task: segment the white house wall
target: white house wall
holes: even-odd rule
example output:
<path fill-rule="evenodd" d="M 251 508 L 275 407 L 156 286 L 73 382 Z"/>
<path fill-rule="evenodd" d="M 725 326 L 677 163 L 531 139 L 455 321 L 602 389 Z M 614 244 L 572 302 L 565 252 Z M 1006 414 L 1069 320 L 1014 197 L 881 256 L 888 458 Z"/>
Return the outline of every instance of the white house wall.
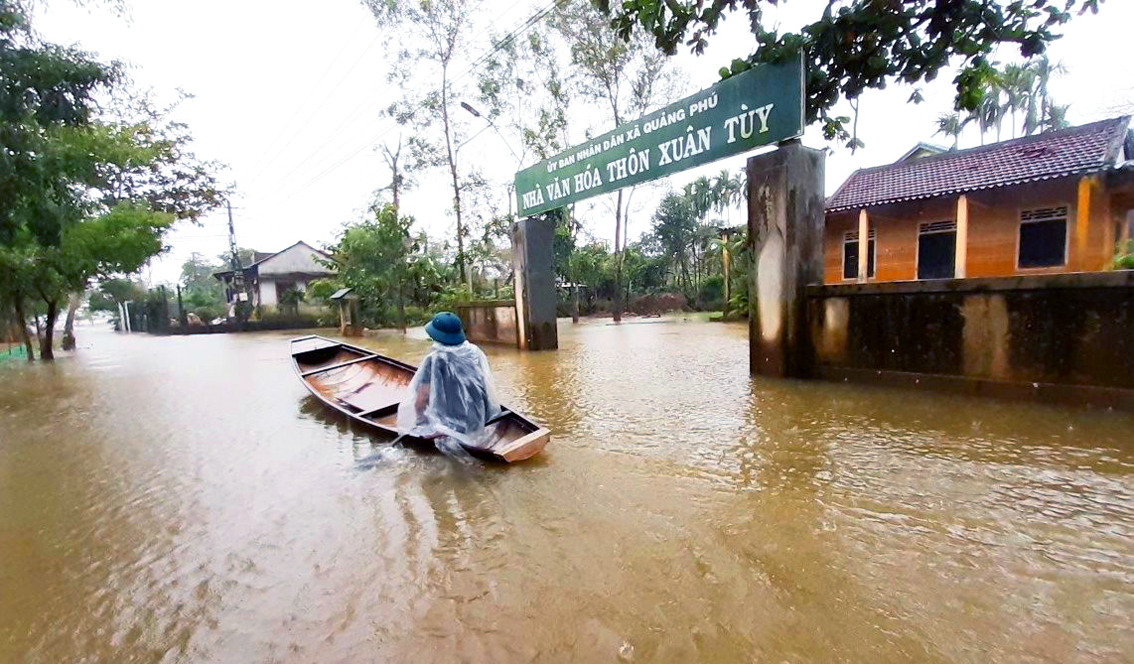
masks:
<path fill-rule="evenodd" d="M 260 305 L 265 306 L 276 306 L 278 302 L 276 284 L 274 281 L 261 278 L 259 283 Z"/>

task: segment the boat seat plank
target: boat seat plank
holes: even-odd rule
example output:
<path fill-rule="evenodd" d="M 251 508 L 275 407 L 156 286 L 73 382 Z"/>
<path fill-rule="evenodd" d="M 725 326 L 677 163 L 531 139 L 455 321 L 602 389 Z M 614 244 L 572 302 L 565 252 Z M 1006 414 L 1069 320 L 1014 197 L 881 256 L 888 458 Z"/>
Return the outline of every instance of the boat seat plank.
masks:
<path fill-rule="evenodd" d="M 356 414 L 360 417 L 370 417 L 377 414 L 386 414 L 381 411 L 392 410 L 396 410 L 400 404 L 398 403 L 389 404 L 376 408 L 375 408 Z"/>
<path fill-rule="evenodd" d="M 333 365 L 308 371 L 301 374 L 301 377 L 305 378 L 312 375 L 333 370 L 355 364 L 360 362 L 369 361 L 382 356 L 375 354 L 371 354 Z"/>

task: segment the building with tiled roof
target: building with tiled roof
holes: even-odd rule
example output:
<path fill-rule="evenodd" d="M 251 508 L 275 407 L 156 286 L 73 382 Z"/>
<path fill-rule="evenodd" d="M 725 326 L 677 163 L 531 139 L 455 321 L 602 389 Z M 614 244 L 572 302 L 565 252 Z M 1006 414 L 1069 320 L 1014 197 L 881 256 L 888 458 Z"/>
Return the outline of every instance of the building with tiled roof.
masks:
<path fill-rule="evenodd" d="M 304 293 L 311 281 L 333 277 L 336 272 L 328 267 L 330 256 L 304 242 L 300 241 L 276 253 L 254 252 L 254 263 L 242 268 L 243 294 L 237 286 L 234 272 L 230 270 L 215 273 L 214 277 L 225 285 L 226 300 L 230 308 L 239 300 L 249 299 L 254 307 L 276 308 L 290 299 L 287 294 L 291 292 Z M 314 311 L 308 303 L 303 302 L 298 305 L 299 310 L 306 308 Z"/>
<path fill-rule="evenodd" d="M 1116 243 L 1130 238 L 1134 189 L 1127 165 L 1134 156 L 1134 136 L 1128 116 L 964 150 L 938 152 L 921 143 L 893 164 L 858 170 L 826 201 L 825 282 L 830 283 L 994 276 L 1104 270 L 1112 263 Z M 866 247 L 859 247 L 858 239 L 863 232 L 870 238 Z"/>

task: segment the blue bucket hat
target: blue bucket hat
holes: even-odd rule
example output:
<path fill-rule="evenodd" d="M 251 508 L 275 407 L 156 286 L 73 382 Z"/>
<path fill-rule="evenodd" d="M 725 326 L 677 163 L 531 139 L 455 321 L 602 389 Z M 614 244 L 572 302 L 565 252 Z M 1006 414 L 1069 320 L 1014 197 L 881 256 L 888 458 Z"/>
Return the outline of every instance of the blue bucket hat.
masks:
<path fill-rule="evenodd" d="M 450 312 L 440 312 L 435 315 L 430 323 L 425 326 L 426 333 L 434 340 L 445 345 L 459 345 L 467 340 L 459 317 Z"/>

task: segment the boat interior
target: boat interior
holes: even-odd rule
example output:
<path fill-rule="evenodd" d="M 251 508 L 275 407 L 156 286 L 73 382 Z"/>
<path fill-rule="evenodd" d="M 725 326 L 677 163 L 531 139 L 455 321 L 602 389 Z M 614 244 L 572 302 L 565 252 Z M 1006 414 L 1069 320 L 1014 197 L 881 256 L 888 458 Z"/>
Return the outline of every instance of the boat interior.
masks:
<path fill-rule="evenodd" d="M 396 435 L 397 410 L 416 371 L 415 367 L 364 349 L 316 337 L 293 341 L 292 356 L 301 378 L 322 400 L 344 412 L 392 435 Z M 489 425 L 489 435 L 477 448 L 487 451 L 504 448 L 538 430 L 538 426 L 505 408 L 505 413 Z"/>

